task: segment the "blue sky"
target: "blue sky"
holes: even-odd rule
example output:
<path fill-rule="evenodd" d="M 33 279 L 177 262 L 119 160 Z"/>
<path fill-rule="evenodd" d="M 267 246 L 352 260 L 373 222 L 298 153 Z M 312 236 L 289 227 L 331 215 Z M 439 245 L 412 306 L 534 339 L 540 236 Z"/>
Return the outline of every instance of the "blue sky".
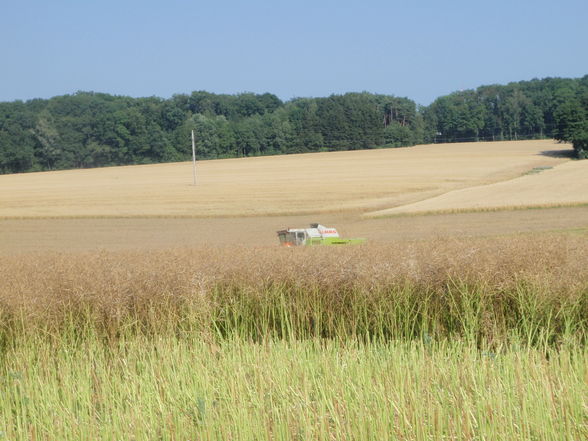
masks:
<path fill-rule="evenodd" d="M 60 95 L 80 90 L 105 92 L 120 95 L 169 97 L 174 94 L 202 90 L 218 93 L 271 92 L 285 100 L 303 96 L 323 96 L 351 91 L 365 91 L 410 97 L 421 104 L 429 104 L 436 96 L 481 85 L 555 76 L 576 77 L 588 74 L 588 0 L 412 1 L 256 0 L 245 1 L 133 0 L 85 1 L 81 0 L 15 1 L 0 0 L 0 101 Z"/>

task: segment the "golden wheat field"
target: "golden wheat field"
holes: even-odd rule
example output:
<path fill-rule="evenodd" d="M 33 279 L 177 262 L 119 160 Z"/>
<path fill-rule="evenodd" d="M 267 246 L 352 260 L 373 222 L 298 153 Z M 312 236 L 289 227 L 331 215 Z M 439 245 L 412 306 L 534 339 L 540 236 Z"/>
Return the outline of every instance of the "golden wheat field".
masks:
<path fill-rule="evenodd" d="M 0 217 L 188 216 L 192 217 L 297 214 L 355 211 L 361 213 L 391 208 L 419 201 L 455 190 L 512 179 L 539 167 L 553 167 L 567 161 L 560 155 L 571 147 L 546 140 L 531 141 L 426 145 L 400 149 L 336 152 L 204 161 L 198 163 L 197 187 L 192 185 L 192 163 L 180 163 L 34 173 L 0 176 Z M 574 194 L 565 202 L 588 202 L 588 193 L 569 191 L 578 174 L 569 177 L 565 169 L 546 185 L 560 187 L 563 194 Z M 527 194 L 527 205 L 557 202 L 558 194 L 553 194 L 547 201 L 539 188 L 536 194 Z M 551 173 L 541 173 L 537 178 L 551 177 Z"/>

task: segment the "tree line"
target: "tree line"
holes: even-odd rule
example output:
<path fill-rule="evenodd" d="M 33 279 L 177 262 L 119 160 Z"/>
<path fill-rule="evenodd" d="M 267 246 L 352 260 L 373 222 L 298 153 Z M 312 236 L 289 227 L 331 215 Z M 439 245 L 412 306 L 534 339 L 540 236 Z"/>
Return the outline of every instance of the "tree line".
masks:
<path fill-rule="evenodd" d="M 175 95 L 168 99 L 154 97 L 135 98 L 90 92 L 83 92 L 46 99 L 0 103 L 0 173 L 181 161 L 191 157 L 190 131 L 195 129 L 197 136 L 197 154 L 199 158 L 220 158 L 322 151 L 408 146 L 423 143 L 536 138 L 549 137 L 572 143 L 579 157 L 588 156 L 588 75 L 579 79 L 549 78 L 505 85 L 483 86 L 475 90 L 461 91 L 437 98 L 430 106 L 422 107 L 407 98 L 363 92 L 317 98 L 297 98 L 284 102 L 272 94 L 243 93 L 235 95 L 215 94 L 203 91 Z"/>
<path fill-rule="evenodd" d="M 588 157 L 588 75 L 578 79 L 550 78 L 512 83 L 505 85 L 482 86 L 474 90 L 461 91 L 437 98 L 430 106 L 422 109 L 423 117 L 430 136 L 433 130 L 433 142 L 449 142 L 491 140 L 509 140 L 542 138 L 546 137 L 572 143 L 578 157 Z"/>

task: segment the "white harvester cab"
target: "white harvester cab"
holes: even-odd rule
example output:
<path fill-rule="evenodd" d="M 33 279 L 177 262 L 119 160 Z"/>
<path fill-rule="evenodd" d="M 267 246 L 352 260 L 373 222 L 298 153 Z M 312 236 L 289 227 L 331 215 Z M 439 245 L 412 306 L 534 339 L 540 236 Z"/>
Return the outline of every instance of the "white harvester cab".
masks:
<path fill-rule="evenodd" d="M 316 245 L 325 244 L 333 244 L 338 243 L 339 234 L 335 228 L 327 227 L 318 223 L 310 224 L 310 228 L 302 229 L 290 228 L 276 232 L 282 246 Z"/>

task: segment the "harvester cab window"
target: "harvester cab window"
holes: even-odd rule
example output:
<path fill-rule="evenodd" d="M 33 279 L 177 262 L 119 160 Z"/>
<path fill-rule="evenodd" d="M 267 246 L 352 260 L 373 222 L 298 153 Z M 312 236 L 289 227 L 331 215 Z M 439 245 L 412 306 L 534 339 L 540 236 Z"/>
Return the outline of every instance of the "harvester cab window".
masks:
<path fill-rule="evenodd" d="M 305 239 L 305 233 L 303 232 L 297 232 L 296 235 L 296 243 L 299 244 L 303 244 Z"/>

